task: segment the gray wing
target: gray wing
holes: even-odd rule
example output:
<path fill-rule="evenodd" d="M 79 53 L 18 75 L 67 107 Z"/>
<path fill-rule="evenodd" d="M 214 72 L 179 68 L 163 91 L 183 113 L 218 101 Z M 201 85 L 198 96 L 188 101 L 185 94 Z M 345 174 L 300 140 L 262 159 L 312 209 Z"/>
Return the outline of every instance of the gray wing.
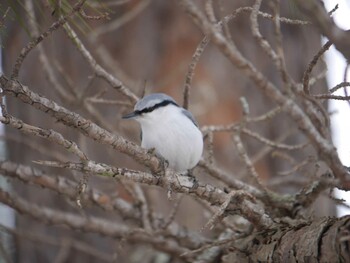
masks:
<path fill-rule="evenodd" d="M 195 126 L 199 127 L 198 124 L 192 114 L 188 110 L 184 109 L 182 109 L 182 113 L 187 117 L 193 122 Z"/>

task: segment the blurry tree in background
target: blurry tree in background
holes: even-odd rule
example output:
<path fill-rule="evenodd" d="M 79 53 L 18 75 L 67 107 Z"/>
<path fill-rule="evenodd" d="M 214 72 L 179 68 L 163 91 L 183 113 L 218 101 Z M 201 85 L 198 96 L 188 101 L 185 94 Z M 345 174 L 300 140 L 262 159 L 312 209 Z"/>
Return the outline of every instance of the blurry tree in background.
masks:
<path fill-rule="evenodd" d="M 348 58 L 349 33 L 338 29 L 330 17 L 337 8 L 328 13 L 318 0 L 225 1 L 97 0 L 25 0 L 21 1 L 1 0 L 4 73 L 0 78 L 3 98 L 1 122 L 6 125 L 6 134 L 2 139 L 6 141 L 8 157 L 0 162 L 0 172 L 11 184 L 11 190 L 0 189 L 0 202 L 16 210 L 16 229 L 0 226 L 1 235 L 12 236 L 13 244 L 0 244 L 0 257 L 6 262 L 303 262 L 345 262 L 349 260 L 349 217 L 333 218 L 335 206 L 344 204 L 332 196 L 334 186 L 349 191 L 350 183 L 348 168 L 342 165 L 331 140 L 327 99 L 349 100 L 348 96 L 343 97 L 332 95 L 336 90 L 349 86 L 347 79 L 335 87 L 327 87 L 325 80 L 326 66 L 321 57 L 332 44 Z M 123 114 L 130 111 L 137 100 L 145 93 L 165 92 L 190 109 L 199 121 L 206 145 L 203 158 L 194 171 L 198 185 L 162 166 L 160 160 L 139 146 L 139 128 L 137 124 L 120 120 Z M 320 32 L 330 39 L 324 46 L 320 46 Z"/>

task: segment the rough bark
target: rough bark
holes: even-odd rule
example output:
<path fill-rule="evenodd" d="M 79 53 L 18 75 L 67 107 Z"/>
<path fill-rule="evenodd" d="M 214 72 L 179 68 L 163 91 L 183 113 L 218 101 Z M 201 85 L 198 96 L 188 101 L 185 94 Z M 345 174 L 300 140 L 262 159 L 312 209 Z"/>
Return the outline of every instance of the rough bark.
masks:
<path fill-rule="evenodd" d="M 350 222 L 350 217 L 346 216 L 341 218 L 321 218 L 315 221 L 290 227 L 283 227 L 265 232 L 243 241 L 244 245 L 239 244 L 233 247 L 234 252 L 229 255 L 223 257 L 223 262 L 335 262 L 350 262 L 349 238 Z M 243 253 L 237 252 L 237 250 Z"/>

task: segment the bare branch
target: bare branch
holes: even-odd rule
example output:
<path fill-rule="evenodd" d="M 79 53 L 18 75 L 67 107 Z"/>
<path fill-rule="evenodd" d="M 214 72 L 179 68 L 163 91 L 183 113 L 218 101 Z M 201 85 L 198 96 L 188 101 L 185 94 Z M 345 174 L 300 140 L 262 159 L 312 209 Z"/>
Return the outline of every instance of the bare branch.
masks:
<path fill-rule="evenodd" d="M 0 121 L 4 124 L 7 124 L 21 131 L 26 134 L 29 134 L 37 136 L 43 138 L 47 139 L 65 148 L 67 151 L 72 153 L 79 157 L 80 161 L 87 161 L 88 159 L 85 154 L 79 148 L 74 142 L 66 140 L 61 134 L 53 130 L 48 130 L 33 126 L 30 125 L 25 123 L 20 120 L 13 117 L 7 114 L 6 117 L 0 117 Z"/>
<path fill-rule="evenodd" d="M 11 9 L 12 8 L 8 7 L 3 15 L 0 19 L 0 28 L 2 28 L 4 26 L 5 20 L 8 14 Z"/>
<path fill-rule="evenodd" d="M 48 114 L 65 125 L 74 127 L 84 135 L 101 143 L 106 144 L 119 151 L 127 154 L 136 160 L 148 166 L 155 171 L 159 170 L 160 164 L 158 158 L 155 156 L 151 156 L 146 150 L 131 142 L 126 141 L 125 139 L 115 134 L 112 134 L 90 121 L 77 114 L 72 112 L 50 100 L 33 92 L 26 87 L 22 85 L 17 81 L 9 80 L 4 76 L 0 76 L 0 81 L 2 88 L 6 94 L 18 97 L 20 99 L 25 103 L 31 104 L 34 107 Z"/>
<path fill-rule="evenodd" d="M 321 56 L 329 49 L 333 42 L 327 41 L 317 53 L 309 64 L 307 69 L 304 73 L 303 80 L 303 89 L 305 94 L 310 95 L 310 91 L 309 82 L 310 76 L 313 69 L 316 65 Z"/>
<path fill-rule="evenodd" d="M 316 0 L 305 1 L 301 0 L 296 0 L 295 2 L 299 9 L 311 19 L 313 23 L 322 34 L 328 38 L 343 55 L 347 60 L 350 60 L 350 51 L 348 47 L 350 40 L 350 31 L 345 31 L 339 28 L 334 22 L 329 15 L 320 1 Z"/>
<path fill-rule="evenodd" d="M 18 211 L 26 214 L 38 220 L 43 221 L 43 220 L 52 224 L 62 224 L 76 230 L 98 233 L 105 236 L 113 237 L 126 238 L 131 241 L 151 244 L 156 248 L 176 256 L 180 255 L 187 251 L 187 250 L 168 240 L 147 234 L 143 231 L 133 231 L 125 225 L 118 224 L 114 221 L 107 221 L 107 220 L 91 216 L 87 218 L 74 214 L 51 209 L 49 208 L 30 203 L 20 198 L 10 194 L 0 189 L 0 201 Z"/>
<path fill-rule="evenodd" d="M 151 2 L 150 0 L 143 0 L 145 1 L 140 1 L 136 7 L 135 7 L 129 12 L 125 14 L 119 18 L 108 24 L 100 27 L 93 31 L 93 32 L 90 38 L 94 41 L 99 37 L 104 34 L 109 33 L 118 29 L 133 19 L 148 7 Z"/>
<path fill-rule="evenodd" d="M 344 81 L 344 82 L 338 84 L 334 87 L 329 90 L 329 93 L 333 93 L 337 91 L 338 89 L 342 88 L 346 88 L 346 87 L 350 86 L 350 82 L 348 82 Z M 345 90 L 347 89 L 343 89 Z"/>
<path fill-rule="evenodd" d="M 309 118 L 295 101 L 285 96 L 275 85 L 270 82 L 253 66 L 251 62 L 244 58 L 235 45 L 227 42 L 224 36 L 212 25 L 208 21 L 199 9 L 189 0 L 181 0 L 180 2 L 183 7 L 190 15 L 194 21 L 201 29 L 213 42 L 230 61 L 234 65 L 251 79 L 259 89 L 260 89 L 270 98 L 281 106 L 284 106 L 286 111 L 296 123 L 301 130 L 303 130 L 318 151 L 324 153 L 323 157 L 333 170 L 336 176 L 342 180 L 344 189 L 350 189 L 350 182 L 349 173 L 342 164 L 334 147 L 331 142 L 324 138 L 317 130 Z"/>
<path fill-rule="evenodd" d="M 20 55 L 19 55 L 13 68 L 13 71 L 11 75 L 11 79 L 15 79 L 18 77 L 19 71 L 21 67 L 24 60 L 30 51 L 34 48 L 41 42 L 55 31 L 65 24 L 71 16 L 72 17 L 77 12 L 79 11 L 86 1 L 87 0 L 81 0 L 73 6 L 72 10 L 66 15 L 51 25 L 48 30 L 44 32 L 39 36 L 35 38 L 31 41 L 21 50 Z"/>
<path fill-rule="evenodd" d="M 52 63 L 50 63 L 49 59 L 42 44 L 38 44 L 36 48 L 38 49 L 39 53 L 39 58 L 40 62 L 44 65 L 42 67 L 46 74 L 49 82 L 54 88 L 57 92 L 57 93 L 62 99 L 63 100 L 68 102 L 72 102 L 73 99 L 75 94 L 70 90 L 66 90 L 60 83 L 56 76 L 52 67 Z M 38 27 L 35 13 L 34 9 L 33 0 L 26 0 L 25 3 L 27 13 L 28 12 L 29 16 L 28 20 L 29 22 L 30 29 L 33 34 L 34 38 L 39 36 L 39 31 Z"/>
<path fill-rule="evenodd" d="M 116 252 L 99 253 L 98 248 L 89 250 L 89 245 L 71 238 L 47 238 L 47 243 L 57 251 L 49 260 L 56 263 L 69 260 L 73 250 L 86 256 L 109 262 L 129 258 L 119 246 L 127 244 L 127 249 L 137 249 L 138 256 L 152 253 L 152 260 L 209 263 L 215 262 L 272 261 L 284 262 L 286 258 L 302 263 L 306 254 L 310 260 L 329 262 L 337 256 L 348 258 L 342 250 L 349 234 L 340 228 L 348 229 L 349 219 L 334 220 L 326 218 L 316 221 L 311 217 L 312 205 L 317 198 L 330 195 L 333 188 L 350 189 L 350 168 L 343 165 L 330 137 L 329 115 L 324 99 L 350 100 L 347 91 L 347 66 L 344 73 L 344 80 L 327 92 L 312 93 L 312 88 L 324 81 L 328 69 L 324 66 L 318 74 L 312 74 L 325 51 L 335 42 L 331 38 L 318 52 L 315 35 L 308 36 L 316 52 L 298 83 L 291 77 L 300 75 L 302 65 L 299 57 L 286 62 L 285 53 L 293 48 L 287 34 L 292 26 L 283 27 L 283 23 L 293 26 L 292 33 L 301 26 L 311 32 L 309 17 L 318 28 L 318 19 L 326 29 L 337 29 L 330 17 L 337 7 L 319 19 L 310 15 L 305 21 L 280 17 L 286 4 L 280 0 L 263 1 L 255 0 L 247 6 L 227 1 L 206 0 L 202 3 L 194 0 L 182 0 L 178 1 L 204 36 L 194 52 L 186 73 L 183 91 L 183 108 L 190 108 L 192 80 L 204 51 L 224 57 L 223 65 L 231 64 L 242 85 L 234 85 L 236 90 L 221 91 L 222 85 L 231 88 L 231 71 L 222 71 L 211 60 L 201 73 L 209 73 L 204 79 L 220 80 L 221 85 L 211 87 L 222 101 L 217 101 L 215 107 L 219 114 L 204 116 L 208 110 L 203 103 L 194 112 L 213 124 L 201 127 L 205 142 L 203 158 L 196 167 L 187 174 L 167 169 L 162 157 L 127 140 L 120 133 L 127 134 L 131 130 L 118 122 L 119 115 L 126 109 L 133 106 L 146 89 L 130 77 L 150 74 L 150 81 L 160 87 L 169 64 L 180 58 L 171 49 L 171 60 L 161 60 L 158 54 L 167 54 L 168 42 L 177 44 L 178 38 L 162 43 L 160 52 L 149 52 L 137 49 L 147 43 L 153 44 L 158 39 L 148 38 L 159 32 L 159 27 L 147 27 L 143 22 L 162 20 L 162 30 L 172 24 L 172 19 L 163 20 L 163 11 L 169 11 L 170 2 L 154 3 L 150 0 L 138 1 L 121 0 L 96 2 L 91 0 L 57 1 L 41 1 L 25 0 L 24 5 L 29 22 L 28 31 L 35 37 L 22 50 L 12 71 L 12 78 L 0 75 L 1 122 L 20 131 L 0 137 L 2 143 L 14 143 L 8 158 L 18 160 L 15 152 L 18 146 L 35 154 L 24 156 L 23 162 L 33 161 L 32 165 L 23 165 L 10 161 L 0 161 L 0 174 L 12 184 L 21 183 L 21 188 L 0 188 L 0 202 L 22 214 L 15 217 L 30 217 L 59 228 L 67 227 L 75 231 L 98 234 L 117 243 Z M 60 103 L 39 94 L 36 86 L 25 87 L 18 78 L 24 59 L 37 48 L 39 53 L 39 62 Z M 70 72 L 55 59 L 57 43 L 43 47 L 41 41 L 52 38 L 52 33 L 61 26 L 82 59 L 74 63 L 75 69 Z M 27 191 L 45 189 L 48 199 L 45 203 L 50 204 L 54 196 L 67 204 L 60 208 L 29 201 Z M 155 63 L 149 69 L 130 59 L 128 52 L 135 50 Z M 29 233 L 27 238 L 18 230 L 4 230 L 0 225 L 0 230 L 33 242 L 45 242 L 45 237 Z M 54 126 L 45 129 L 37 126 L 31 119 L 36 109 L 46 115 L 39 123 Z M 116 34 L 118 43 L 113 44 L 106 34 L 124 26 L 134 19 L 133 23 Z M 122 152 L 136 161 L 135 168 L 124 167 Z M 186 52 L 199 35 L 195 28 L 192 37 L 185 40 Z M 79 65 L 84 62 L 92 74 L 82 78 Z M 41 36 L 39 29 L 47 19 L 55 21 Z M 235 93 L 241 102 L 241 113 L 237 108 L 236 102 L 224 97 Z M 46 139 L 50 144 L 41 144 L 42 139 L 29 140 L 27 134 Z M 134 31 L 128 29 L 136 30 L 136 42 L 126 46 L 123 39 L 134 40 Z M 28 103 L 30 112 L 22 114 L 20 106 Z M 167 192 L 172 193 L 176 201 L 164 200 Z M 258 45 L 262 49 L 249 52 L 248 45 Z M 181 9 L 173 9 L 169 15 L 180 15 Z M 107 12 L 111 14 L 112 22 L 104 21 Z M 37 169 L 35 165 L 46 166 L 47 172 Z M 325 11 L 319 4 L 312 12 Z M 300 4 L 310 7 L 316 0 Z M 54 9 L 56 15 L 52 17 L 45 16 Z M 344 88 L 345 96 L 334 93 Z M 247 43 L 241 38 L 250 33 Z M 4 248 L 0 244 L 0 251 L 5 257 Z M 76 143 L 68 140 L 77 136 Z M 1 26 L 9 10 L 0 21 Z M 329 196 L 335 203 L 342 202 Z M 152 10 L 142 12 L 152 5 Z M 333 35 L 342 31 L 329 32 Z M 186 196 L 186 203 L 180 201 Z"/>
<path fill-rule="evenodd" d="M 242 128 L 241 131 L 244 134 L 248 135 L 265 144 L 269 146 L 277 149 L 288 150 L 298 150 L 302 149 L 308 145 L 310 143 L 306 142 L 301 144 L 295 145 L 288 145 L 272 141 L 266 138 L 265 138 L 258 134 L 246 128 Z"/>
<path fill-rule="evenodd" d="M 85 173 L 88 172 L 103 176 L 107 176 L 120 179 L 125 179 L 144 184 L 161 186 L 166 189 L 170 188 L 175 192 L 193 195 L 209 202 L 213 205 L 220 205 L 227 200 L 227 194 L 220 189 L 207 184 L 195 183 L 189 177 L 177 174 L 170 170 L 166 170 L 166 176 L 158 177 L 148 173 L 135 171 L 123 168 L 117 168 L 103 164 L 98 164 L 90 161 L 86 164 L 80 163 L 74 163 L 70 162 L 62 163 L 50 161 L 35 161 L 35 163 L 46 166 L 63 168 L 80 171 Z M 232 201 L 227 209 L 231 211 L 240 211 L 243 217 L 252 222 L 257 227 L 268 227 L 272 226 L 272 222 L 262 208 L 248 200 L 243 201 L 245 202 L 236 202 Z M 240 193 L 239 197 L 234 197 L 240 199 L 241 195 Z"/>
<path fill-rule="evenodd" d="M 47 188 L 55 192 L 66 196 L 73 200 L 76 198 L 76 187 L 77 183 L 61 176 L 55 176 L 49 175 L 42 171 L 32 167 L 18 164 L 11 162 L 5 161 L 0 163 L 0 169 L 3 176 L 16 178 L 26 183 L 30 183 L 42 187 Z M 104 193 L 88 187 L 83 194 L 82 197 L 83 202 L 89 202 L 98 206 L 104 210 L 108 211 L 117 210 L 123 217 L 138 220 L 141 214 L 137 210 L 133 209 L 132 205 L 125 201 L 119 198 L 111 198 Z"/>
<path fill-rule="evenodd" d="M 76 46 L 82 55 L 85 59 L 90 65 L 94 71 L 95 74 L 100 77 L 107 81 L 110 85 L 133 102 L 136 102 L 139 98 L 128 88 L 119 80 L 109 73 L 97 63 L 85 46 L 83 44 L 74 31 L 69 25 L 70 24 L 66 24 L 65 23 L 64 28 L 67 34 L 72 41 Z"/>
<path fill-rule="evenodd" d="M 348 101 L 350 100 L 350 96 L 333 95 L 329 94 L 318 94 L 313 96 L 317 99 L 326 99 L 343 100 Z"/>

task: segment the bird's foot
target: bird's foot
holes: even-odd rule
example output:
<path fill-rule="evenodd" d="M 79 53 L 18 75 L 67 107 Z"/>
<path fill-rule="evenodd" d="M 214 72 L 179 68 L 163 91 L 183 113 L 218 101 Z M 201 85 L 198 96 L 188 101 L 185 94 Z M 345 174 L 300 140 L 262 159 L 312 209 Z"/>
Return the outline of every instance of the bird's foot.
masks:
<path fill-rule="evenodd" d="M 156 155 L 155 149 L 156 150 L 153 146 L 153 148 L 147 149 L 147 152 L 152 155 Z"/>
<path fill-rule="evenodd" d="M 159 166 L 157 170 L 156 172 L 155 170 L 156 175 L 160 176 L 164 176 L 165 174 L 166 169 L 169 167 L 169 162 L 160 155 L 156 153 L 156 149 L 155 148 L 151 148 L 147 150 L 149 154 L 153 155 L 157 157 L 160 163 L 159 162 Z"/>
<path fill-rule="evenodd" d="M 193 170 L 191 169 L 189 170 L 188 170 L 186 175 L 187 175 L 192 182 L 193 184 L 192 188 L 194 189 L 198 188 L 199 184 L 198 185 L 198 180 L 196 178 L 193 174 Z"/>
<path fill-rule="evenodd" d="M 158 174 L 162 176 L 165 176 L 166 170 L 169 166 L 169 162 L 161 156 L 159 155 L 157 155 L 157 156 L 160 161 L 159 170 Z"/>

